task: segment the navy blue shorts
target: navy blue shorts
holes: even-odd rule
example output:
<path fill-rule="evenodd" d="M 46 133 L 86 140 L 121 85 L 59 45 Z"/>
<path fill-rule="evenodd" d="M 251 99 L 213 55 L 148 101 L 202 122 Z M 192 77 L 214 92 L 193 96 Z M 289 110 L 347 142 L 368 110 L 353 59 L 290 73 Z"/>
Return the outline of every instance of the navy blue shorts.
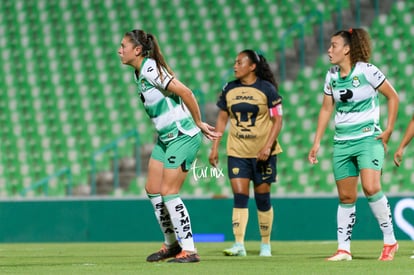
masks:
<path fill-rule="evenodd" d="M 253 181 L 254 184 L 257 185 L 263 183 L 267 183 L 269 184 L 276 181 L 277 169 L 276 170 L 277 159 L 277 155 L 271 155 L 267 161 L 260 161 L 258 162 L 256 158 L 240 158 L 229 156 L 228 159 L 228 173 L 230 179 L 237 178 L 247 178 Z"/>

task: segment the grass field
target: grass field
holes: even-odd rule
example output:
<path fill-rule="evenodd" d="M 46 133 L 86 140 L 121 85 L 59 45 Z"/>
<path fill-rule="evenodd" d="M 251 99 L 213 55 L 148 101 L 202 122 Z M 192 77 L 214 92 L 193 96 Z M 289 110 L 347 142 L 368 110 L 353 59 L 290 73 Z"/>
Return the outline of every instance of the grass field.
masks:
<path fill-rule="evenodd" d="M 228 242 L 214 243 L 198 243 L 197 246 L 202 262 L 193 264 L 173 264 L 165 262 L 149 263 L 145 261 L 147 255 L 151 252 L 158 250 L 160 243 L 40 243 L 18 244 L 0 244 L 0 274 L 129 274 L 181 274 L 229 274 L 253 274 L 257 275 L 268 274 L 376 274 L 414 274 L 414 259 L 410 259 L 414 249 L 414 241 L 400 241 L 400 249 L 393 262 L 379 262 L 377 259 L 382 248 L 382 241 L 353 241 L 352 245 L 354 260 L 349 262 L 326 262 L 324 259 L 336 250 L 336 242 L 301 242 L 272 242 L 273 257 L 259 257 L 259 242 L 246 242 L 247 257 L 224 257 L 221 251 L 232 244 Z"/>

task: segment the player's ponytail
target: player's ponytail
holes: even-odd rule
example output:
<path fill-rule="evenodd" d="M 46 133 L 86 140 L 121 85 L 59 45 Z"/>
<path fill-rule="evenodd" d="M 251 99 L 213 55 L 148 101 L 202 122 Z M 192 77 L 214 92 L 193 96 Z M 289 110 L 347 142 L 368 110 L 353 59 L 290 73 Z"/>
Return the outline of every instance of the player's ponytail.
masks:
<path fill-rule="evenodd" d="M 273 73 L 267 61 L 263 55 L 256 52 L 256 51 L 249 49 L 247 49 L 240 52 L 246 54 L 251 61 L 256 64 L 256 68 L 255 72 L 256 76 L 262 79 L 266 80 L 270 82 L 274 85 L 277 90 L 278 86 Z"/>
<path fill-rule="evenodd" d="M 141 45 L 142 47 L 142 56 L 151 58 L 155 60 L 157 65 L 157 68 L 160 74 L 160 77 L 163 78 L 163 67 L 169 74 L 173 75 L 172 71 L 166 62 L 162 54 L 156 38 L 153 34 L 147 33 L 142 30 L 133 30 L 126 33 L 125 36 L 130 37 L 132 43 L 136 46 Z"/>
<path fill-rule="evenodd" d="M 256 73 L 257 76 L 270 82 L 274 85 L 276 89 L 278 89 L 278 85 L 276 81 L 273 73 L 267 61 L 263 55 L 259 55 L 260 60 L 260 64 Z"/>
<path fill-rule="evenodd" d="M 256 76 L 260 78 L 268 81 L 274 85 L 277 90 L 278 86 L 274 76 L 269 64 L 268 62 L 267 64 L 266 58 L 262 55 L 253 50 L 247 49 L 240 52 L 246 54 L 253 63 L 256 64 L 256 71 L 255 69 Z"/>
<path fill-rule="evenodd" d="M 370 59 L 372 49 L 371 40 L 368 32 L 361 28 L 357 28 L 353 29 L 350 29 L 351 37 L 351 59 L 352 65 L 354 65 L 359 61 L 365 62 L 368 63 Z"/>
<path fill-rule="evenodd" d="M 150 57 L 152 58 L 156 61 L 158 70 L 159 70 L 161 78 L 162 78 L 162 72 L 161 67 L 165 68 L 169 74 L 173 75 L 172 71 L 165 60 L 160 48 L 158 42 L 156 38 L 153 34 L 147 34 L 148 40 L 148 45 L 149 45 L 151 49 L 149 58 Z"/>
<path fill-rule="evenodd" d="M 368 63 L 370 59 L 372 50 L 371 40 L 368 32 L 361 28 L 352 28 L 348 30 L 342 30 L 337 32 L 332 36 L 340 36 L 344 39 L 345 45 L 350 45 L 350 53 L 349 51 L 351 61 L 351 65 L 353 66 L 360 61 Z"/>

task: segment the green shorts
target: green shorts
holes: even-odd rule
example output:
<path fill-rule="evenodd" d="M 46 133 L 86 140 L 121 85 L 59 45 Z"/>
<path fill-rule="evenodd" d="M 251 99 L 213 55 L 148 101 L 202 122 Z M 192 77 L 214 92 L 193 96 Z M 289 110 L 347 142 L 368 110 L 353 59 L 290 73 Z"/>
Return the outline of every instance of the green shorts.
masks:
<path fill-rule="evenodd" d="M 180 134 L 174 139 L 166 143 L 163 142 L 158 139 L 150 157 L 156 160 L 163 162 L 164 168 L 175 169 L 181 166 L 184 172 L 190 169 L 192 163 L 195 159 L 201 144 L 202 136 L 201 132 L 200 132 L 192 137 L 184 134 Z"/>
<path fill-rule="evenodd" d="M 362 169 L 367 169 L 382 170 L 384 159 L 384 147 L 382 141 L 379 139 L 375 139 L 375 136 L 370 136 L 355 140 L 337 141 L 339 140 L 334 140 L 333 163 L 333 171 L 335 180 L 339 180 L 353 176 L 359 176 L 359 171 Z"/>

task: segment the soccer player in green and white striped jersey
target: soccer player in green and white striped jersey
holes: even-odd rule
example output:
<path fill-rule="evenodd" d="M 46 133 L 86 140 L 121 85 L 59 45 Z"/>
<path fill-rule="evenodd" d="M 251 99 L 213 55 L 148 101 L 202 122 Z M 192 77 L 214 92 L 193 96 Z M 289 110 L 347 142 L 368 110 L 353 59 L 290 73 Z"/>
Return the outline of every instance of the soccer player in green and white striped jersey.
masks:
<path fill-rule="evenodd" d="M 165 239 L 161 249 L 147 257 L 147 261 L 155 262 L 175 257 L 168 262 L 188 263 L 201 261 L 194 244 L 189 214 L 179 194 L 182 185 L 200 146 L 201 140 L 201 133 L 210 139 L 215 139 L 221 135 L 214 131 L 214 127 L 202 122 L 198 104 L 191 90 L 173 76 L 172 72 L 165 61 L 155 36 L 142 30 L 133 30 L 124 35 L 118 53 L 123 64 L 134 67 L 134 78 L 138 88 L 138 92 L 147 113 L 154 124 L 158 134 L 158 140 L 152 152 L 148 167 L 148 174 L 146 186 L 146 192 L 154 208 L 155 215 L 159 223 Z"/>
<path fill-rule="evenodd" d="M 333 169 L 340 201 L 337 210 L 337 226 L 338 251 L 326 260 L 333 261 L 352 260 L 351 245 L 352 230 L 356 219 L 356 207 L 358 179 L 360 175 L 363 191 L 368 200 L 371 209 L 383 233 L 384 247 L 378 260 L 385 261 L 393 260 L 394 254 L 398 249 L 398 244 L 395 238 L 389 203 L 381 189 L 380 178 L 387 144 L 392 133 L 397 115 L 399 102 L 397 93 L 381 71 L 374 65 L 369 63 L 371 52 L 371 43 L 369 35 L 365 30 L 359 28 L 339 31 L 332 36 L 328 54 L 330 61 L 333 65 L 327 73 L 325 82 L 323 102 L 319 114 L 317 127 L 313 145 L 307 157 L 312 164 L 318 163 L 317 155 L 322 137 L 332 114 L 335 110 L 335 128 L 333 162 Z M 380 126 L 379 100 L 378 92 L 385 96 L 387 100 L 388 114 L 387 125 L 383 132 Z"/>

